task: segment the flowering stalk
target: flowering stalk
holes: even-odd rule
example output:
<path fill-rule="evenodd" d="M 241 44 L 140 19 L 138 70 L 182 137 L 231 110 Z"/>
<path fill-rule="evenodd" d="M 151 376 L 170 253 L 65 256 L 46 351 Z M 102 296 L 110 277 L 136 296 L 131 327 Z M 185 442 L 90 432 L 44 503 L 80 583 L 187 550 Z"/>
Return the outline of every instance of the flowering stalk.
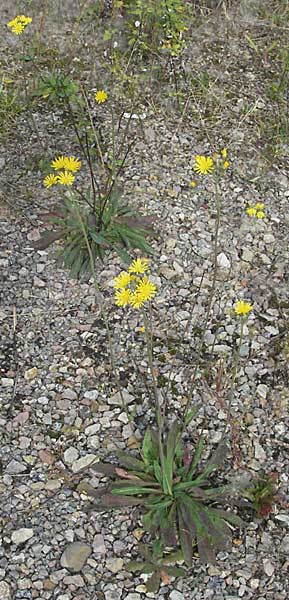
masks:
<path fill-rule="evenodd" d="M 217 262 L 218 252 L 219 233 L 221 218 L 221 207 L 219 189 L 219 179 L 217 174 L 214 175 L 214 193 L 216 213 L 216 218 L 213 253 L 213 278 L 207 308 L 205 319 L 205 323 L 203 327 L 197 356 L 187 400 L 182 418 L 183 424 L 182 432 L 185 427 L 190 405 L 190 402 L 195 386 L 196 377 L 201 357 L 205 334 L 209 320 L 216 286 L 218 267 L 218 260 Z"/>
<path fill-rule="evenodd" d="M 100 313 L 105 325 L 108 337 L 110 354 L 111 366 L 118 392 L 121 400 L 122 408 L 126 415 L 129 422 L 131 423 L 133 419 L 129 412 L 123 396 L 122 390 L 117 372 L 112 337 L 108 321 L 107 315 L 104 309 L 103 300 L 101 296 L 100 307 Z M 97 281 L 93 257 L 90 245 L 85 227 L 83 222 L 76 202 L 75 207 L 78 219 L 82 230 L 90 260 L 91 273 L 93 278 L 96 291 L 100 294 L 100 289 L 99 285 Z"/>

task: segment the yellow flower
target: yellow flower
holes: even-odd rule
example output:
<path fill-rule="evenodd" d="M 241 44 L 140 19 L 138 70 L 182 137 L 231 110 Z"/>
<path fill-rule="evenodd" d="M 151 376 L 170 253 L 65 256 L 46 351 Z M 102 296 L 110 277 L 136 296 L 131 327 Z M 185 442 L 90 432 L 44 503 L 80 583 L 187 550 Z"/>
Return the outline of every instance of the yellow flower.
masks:
<path fill-rule="evenodd" d="M 131 264 L 128 270 L 129 273 L 144 274 L 148 269 L 148 259 L 140 258 L 136 259 L 131 263 Z"/>
<path fill-rule="evenodd" d="M 131 303 L 134 308 L 139 308 L 147 301 L 151 300 L 157 293 L 157 289 L 155 285 L 145 276 L 139 282 L 133 294 L 131 299 Z"/>
<path fill-rule="evenodd" d="M 256 203 L 255 206 L 256 209 L 259 210 L 263 210 L 264 206 L 264 203 Z"/>
<path fill-rule="evenodd" d="M 190 183 L 190 185 L 193 189 L 196 185 L 196 183 L 193 179 Z"/>
<path fill-rule="evenodd" d="M 223 169 L 225 170 L 229 168 L 230 164 L 228 161 L 224 161 L 223 164 Z"/>
<path fill-rule="evenodd" d="M 125 305 L 131 304 L 132 296 L 132 292 L 128 289 L 122 288 L 124 289 L 119 290 L 115 292 L 115 302 L 117 306 L 122 307 L 127 306 Z"/>
<path fill-rule="evenodd" d="M 27 17 L 24 15 L 19 15 L 19 16 L 15 18 L 17 19 L 21 22 L 26 26 L 28 24 L 32 22 L 32 18 L 31 17 Z"/>
<path fill-rule="evenodd" d="M 195 158 L 196 164 L 195 162 L 194 170 L 200 174 L 209 174 L 214 170 L 214 166 L 213 161 L 211 157 L 202 156 L 198 154 Z"/>
<path fill-rule="evenodd" d="M 66 168 L 66 164 L 67 158 L 63 156 L 58 156 L 58 157 L 54 159 L 51 163 L 51 166 L 56 170 L 64 169 Z"/>
<path fill-rule="evenodd" d="M 237 302 L 235 306 L 235 312 L 237 315 L 246 316 L 253 308 L 253 307 L 250 303 L 243 300 L 241 300 Z"/>
<path fill-rule="evenodd" d="M 255 216 L 257 211 L 256 212 L 256 208 L 252 207 L 248 207 L 246 211 L 249 216 Z"/>
<path fill-rule="evenodd" d="M 58 177 L 57 175 L 58 182 L 62 185 L 72 185 L 75 179 L 75 176 L 71 173 L 70 172 L 65 170 L 65 171 L 59 173 Z"/>
<path fill-rule="evenodd" d="M 69 171 L 74 172 L 78 171 L 80 169 L 82 162 L 77 159 L 73 156 L 69 156 L 71 157 L 65 157 L 64 159 L 65 165 L 64 163 L 64 168 Z"/>
<path fill-rule="evenodd" d="M 225 148 L 224 147 L 221 151 L 221 155 L 223 159 L 227 158 L 227 149 Z"/>
<path fill-rule="evenodd" d="M 24 16 L 25 15 L 19 15 L 14 18 L 14 19 L 7 23 L 7 27 L 11 28 L 11 31 L 17 35 L 21 34 L 24 30 L 27 25 L 28 24 L 32 22 L 32 18 Z"/>
<path fill-rule="evenodd" d="M 45 187 L 48 188 L 49 188 L 54 185 L 57 184 L 58 181 L 58 177 L 57 176 L 53 174 L 50 174 L 46 176 L 43 181 Z"/>
<path fill-rule="evenodd" d="M 117 276 L 114 280 L 114 288 L 117 289 L 122 289 L 126 288 L 131 281 L 131 276 L 128 272 L 124 271 L 122 272 L 121 272 L 119 276 Z"/>
<path fill-rule="evenodd" d="M 100 104 L 106 102 L 107 98 L 108 98 L 108 94 L 103 90 L 98 90 L 95 95 L 95 99 L 99 105 Z"/>
<path fill-rule="evenodd" d="M 142 333 L 146 332 L 145 331 L 145 326 L 140 326 L 139 331 Z"/>
<path fill-rule="evenodd" d="M 262 210 L 256 212 L 256 216 L 258 219 L 262 219 L 266 216 L 265 215 L 264 211 L 260 211 Z"/>

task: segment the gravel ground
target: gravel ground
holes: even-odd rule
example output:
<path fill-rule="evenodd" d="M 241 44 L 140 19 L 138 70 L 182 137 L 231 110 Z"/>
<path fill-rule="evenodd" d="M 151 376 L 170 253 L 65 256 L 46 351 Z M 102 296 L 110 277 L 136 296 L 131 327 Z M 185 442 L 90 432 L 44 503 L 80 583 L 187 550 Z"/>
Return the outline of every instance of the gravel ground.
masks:
<path fill-rule="evenodd" d="M 100 513 L 87 511 L 88 499 L 80 491 L 83 480 L 96 488 L 103 482 L 89 464 L 95 459 L 113 457 L 115 448 L 136 447 L 153 415 L 146 379 L 146 364 L 140 315 L 113 306 L 113 279 L 123 266 L 115 255 L 96 271 L 106 302 L 120 377 L 130 411 L 136 416 L 132 427 L 121 405 L 111 372 L 107 336 L 93 282 L 73 282 L 55 260 L 55 246 L 36 253 L 31 244 L 41 236 L 40 211 L 56 202 L 54 196 L 41 188 L 42 173 L 35 166 L 39 141 L 30 131 L 28 115 L 18 117 L 19 138 L 14 149 L 8 136 L 0 155 L 2 174 L 0 213 L 2 234 L 1 377 L 1 480 L 2 544 L 0 548 L 0 599 L 117 600 L 142 600 L 153 597 L 168 600 L 229 600 L 234 598 L 285 600 L 288 596 L 289 539 L 288 494 L 288 307 L 288 187 L 286 147 L 271 162 L 264 158 L 265 141 L 259 135 L 261 121 L 268 122 L 275 107 L 266 105 L 267 66 L 244 45 L 244 35 L 258 34 L 258 43 L 266 45 L 273 37 L 281 46 L 286 38 L 286 27 L 269 29 L 254 3 L 242 2 L 223 18 L 223 12 L 207 15 L 193 33 L 184 62 L 187 78 L 203 64 L 215 81 L 205 100 L 197 95 L 182 118 L 163 102 L 157 111 L 144 102 L 142 128 L 135 119 L 130 135 L 136 140 L 121 182 L 126 196 L 135 200 L 146 214 L 154 215 L 156 232 L 151 270 L 159 291 L 154 304 L 153 315 L 156 338 L 155 361 L 160 388 L 166 385 L 171 363 L 174 368 L 168 391 L 168 409 L 173 415 L 184 403 L 192 374 L 201 327 L 204 322 L 212 278 L 212 250 L 215 222 L 210 179 L 198 180 L 195 188 L 190 187 L 195 156 L 228 146 L 230 168 L 221 182 L 222 219 L 218 252 L 218 276 L 212 317 L 208 325 L 194 399 L 202 405 L 188 433 L 194 442 L 202 428 L 210 451 L 218 444 L 226 423 L 226 409 L 223 399 L 240 330 L 232 309 L 237 299 L 243 298 L 255 304 L 245 331 L 232 409 L 233 440 L 227 473 L 277 473 L 281 497 L 270 516 L 261 520 L 248 516 L 245 530 L 235 532 L 232 551 L 219 554 L 216 566 L 201 566 L 197 557 L 188 578 L 163 585 L 157 595 L 146 593 L 145 576 L 134 577 L 125 570 L 126 561 L 137 556 L 137 543 L 143 534 L 137 511 Z M 72 132 L 61 126 L 61 110 L 35 111 L 41 141 L 52 155 L 65 153 L 70 139 L 69 153 L 79 154 Z M 264 201 L 266 217 L 261 221 L 246 216 L 246 206 Z M 259 101 L 255 111 L 244 119 L 243 104 Z M 10 3 L 4 2 L 0 12 L 3 21 L 10 17 Z M 109 127 L 109 115 L 104 107 L 104 129 Z M 214 111 L 214 119 L 206 119 L 207 107 Z M 215 391 L 222 369 L 221 391 Z M 71 4 L 63 2 L 68 19 Z M 270 74 L 279 68 L 272 62 Z"/>

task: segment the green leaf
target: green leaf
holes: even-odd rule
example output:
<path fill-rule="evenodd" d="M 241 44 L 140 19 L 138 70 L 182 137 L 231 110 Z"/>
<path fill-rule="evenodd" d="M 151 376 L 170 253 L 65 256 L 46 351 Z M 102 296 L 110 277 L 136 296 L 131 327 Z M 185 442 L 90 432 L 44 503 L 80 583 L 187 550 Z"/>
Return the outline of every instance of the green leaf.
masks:
<path fill-rule="evenodd" d="M 134 469 L 138 471 L 144 471 L 145 469 L 145 464 L 143 461 L 136 458 L 130 454 L 122 450 L 118 450 L 117 449 L 116 454 L 121 464 L 125 467 L 129 469 Z"/>
<path fill-rule="evenodd" d="M 195 452 L 194 457 L 189 470 L 188 472 L 187 479 L 191 480 L 195 472 L 200 460 L 203 451 L 204 445 L 204 439 L 201 437 Z"/>
<path fill-rule="evenodd" d="M 198 413 L 199 407 L 200 406 L 198 406 L 194 408 L 190 410 L 189 410 L 186 416 L 185 423 L 187 425 L 189 425 L 192 420 L 196 415 Z"/>
<path fill-rule="evenodd" d="M 178 521 L 178 530 L 180 543 L 184 559 L 187 565 L 190 567 L 192 566 L 192 555 L 193 539 L 196 533 L 196 529 L 188 508 L 183 503 L 179 503 L 177 507 Z"/>
<path fill-rule="evenodd" d="M 147 592 L 150 593 L 154 593 L 158 592 L 160 584 L 161 579 L 159 571 L 155 571 L 147 581 L 146 584 Z"/>
<path fill-rule="evenodd" d="M 131 572 L 135 572 L 139 571 L 141 572 L 145 564 L 144 562 L 133 561 L 129 561 L 125 566 L 127 570 Z"/>
<path fill-rule="evenodd" d="M 136 486 L 129 485 L 121 487 L 117 487 L 114 485 L 111 490 L 112 494 L 119 495 L 136 495 L 153 493 L 156 494 L 162 494 L 162 490 L 160 490 L 153 488 L 143 486 L 139 486 L 135 485 Z"/>
<path fill-rule="evenodd" d="M 154 461 L 153 465 L 154 473 L 156 479 L 161 485 L 162 481 L 162 473 L 161 468 L 158 462 L 159 461 Z"/>
<path fill-rule="evenodd" d="M 145 464 L 153 467 L 155 461 L 158 461 L 159 455 L 159 451 L 158 444 L 153 433 L 150 429 L 147 429 L 144 438 L 142 448 L 142 454 Z"/>

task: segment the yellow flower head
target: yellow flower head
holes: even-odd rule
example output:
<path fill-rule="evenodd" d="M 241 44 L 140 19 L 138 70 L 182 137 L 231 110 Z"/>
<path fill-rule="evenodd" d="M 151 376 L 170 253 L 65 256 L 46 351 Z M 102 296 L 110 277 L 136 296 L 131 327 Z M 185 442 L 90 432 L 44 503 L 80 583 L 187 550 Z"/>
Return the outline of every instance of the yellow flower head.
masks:
<path fill-rule="evenodd" d="M 144 303 L 152 299 L 157 293 L 157 289 L 155 285 L 145 276 L 138 282 L 138 283 L 131 300 L 131 303 L 134 308 L 138 308 L 142 307 Z"/>
<path fill-rule="evenodd" d="M 58 156 L 58 157 L 54 159 L 51 163 L 51 166 L 56 170 L 64 169 L 66 168 L 66 164 L 67 158 L 63 156 Z"/>
<path fill-rule="evenodd" d="M 223 159 L 226 159 L 227 157 L 227 150 L 228 149 L 224 148 L 221 150 L 221 155 Z"/>
<path fill-rule="evenodd" d="M 119 276 L 117 276 L 114 280 L 114 288 L 117 289 L 124 289 L 128 286 L 131 281 L 131 277 L 130 273 L 129 273 L 125 271 L 121 272 Z"/>
<path fill-rule="evenodd" d="M 195 157 L 195 161 L 194 170 L 200 174 L 208 174 L 212 173 L 214 169 L 214 165 L 213 161 L 211 157 L 201 156 L 202 155 L 198 155 Z"/>
<path fill-rule="evenodd" d="M 148 269 L 148 259 L 140 258 L 136 259 L 131 263 L 131 264 L 128 270 L 129 273 L 144 274 Z"/>
<path fill-rule="evenodd" d="M 190 183 L 190 185 L 192 188 L 196 187 L 196 183 L 193 179 Z"/>
<path fill-rule="evenodd" d="M 139 330 L 141 333 L 145 333 L 145 326 L 140 326 Z"/>
<path fill-rule="evenodd" d="M 223 169 L 226 170 L 229 168 L 230 164 L 228 161 L 224 161 L 223 164 Z"/>
<path fill-rule="evenodd" d="M 241 300 L 237 302 L 235 306 L 235 313 L 238 315 L 242 316 L 246 316 L 253 308 L 253 307 L 250 303 L 243 300 Z"/>
<path fill-rule="evenodd" d="M 27 25 L 32 22 L 32 18 L 24 16 L 25 15 L 19 15 L 14 18 L 14 19 L 7 23 L 7 25 L 11 30 L 11 31 L 17 35 L 21 34 L 24 30 Z"/>
<path fill-rule="evenodd" d="M 77 172 L 81 167 L 81 161 L 80 161 L 73 156 L 69 156 L 71 157 L 65 157 L 64 161 L 65 163 L 64 168 L 69 171 L 73 172 Z"/>
<path fill-rule="evenodd" d="M 115 302 L 117 306 L 122 307 L 126 306 L 130 304 L 131 304 L 132 294 L 132 293 L 129 289 L 125 288 L 118 290 L 115 293 Z"/>
<path fill-rule="evenodd" d="M 44 185 L 46 188 L 50 188 L 52 186 L 57 184 L 58 182 L 58 177 L 52 173 L 46 176 L 43 181 Z"/>
<path fill-rule="evenodd" d="M 95 100 L 96 100 L 98 104 L 102 104 L 102 103 L 106 102 L 107 98 L 108 98 L 108 94 L 103 90 L 98 90 L 95 95 Z"/>
<path fill-rule="evenodd" d="M 58 182 L 62 185 L 72 185 L 75 179 L 75 176 L 71 173 L 69 171 L 65 170 L 65 171 L 59 173 L 58 177 L 57 175 Z"/>
<path fill-rule="evenodd" d="M 261 219 L 265 218 L 265 212 L 261 210 L 256 212 L 256 217 L 259 219 Z"/>
<path fill-rule="evenodd" d="M 246 211 L 249 216 L 255 216 L 257 211 L 256 212 L 256 208 L 252 207 L 248 207 Z"/>
<path fill-rule="evenodd" d="M 264 203 L 256 203 L 255 206 L 256 209 L 259 210 L 263 210 L 264 206 Z"/>

